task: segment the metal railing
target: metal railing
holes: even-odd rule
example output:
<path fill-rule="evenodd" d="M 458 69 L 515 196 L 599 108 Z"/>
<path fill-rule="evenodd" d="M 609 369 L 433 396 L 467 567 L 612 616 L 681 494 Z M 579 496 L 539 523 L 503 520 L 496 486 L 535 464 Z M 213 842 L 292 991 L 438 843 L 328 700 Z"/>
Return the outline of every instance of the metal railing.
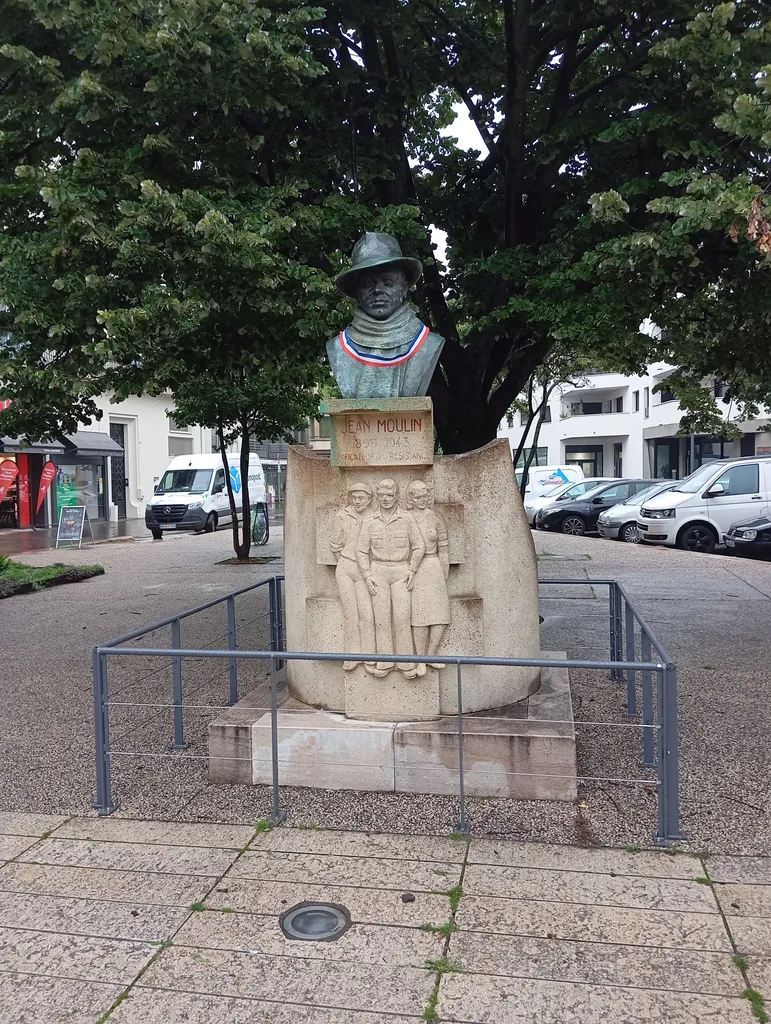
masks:
<path fill-rule="evenodd" d="M 239 663 L 266 664 L 269 701 L 266 707 L 251 708 L 271 714 L 272 820 L 278 824 L 284 817 L 281 808 L 278 712 L 281 669 L 290 661 L 343 662 L 351 654 L 335 652 L 301 652 L 284 650 L 283 576 L 274 576 L 99 645 L 93 651 L 93 689 L 96 759 L 96 799 L 93 806 L 104 816 L 117 810 L 111 787 L 111 761 L 119 757 L 172 758 L 187 750 L 182 710 L 224 711 L 239 701 Z M 457 682 L 457 712 L 436 717 L 456 719 L 457 725 L 458 761 L 458 830 L 468 832 L 466 773 L 464 762 L 463 666 L 485 666 L 583 669 L 607 672 L 612 680 L 626 686 L 626 716 L 635 722 L 556 721 L 542 724 L 638 729 L 642 735 L 641 766 L 655 772 L 655 778 L 623 778 L 577 775 L 575 781 L 655 786 L 658 800 L 657 825 L 652 837 L 658 846 L 683 838 L 679 823 L 677 670 L 671 656 L 639 612 L 621 583 L 614 580 L 581 580 L 547 579 L 538 581 L 541 586 L 577 586 L 608 587 L 609 659 L 502 658 L 462 656 L 387 655 L 393 663 L 438 663 L 455 666 Z M 110 700 L 107 659 L 138 658 L 163 659 L 171 664 L 171 703 Z M 169 753 L 114 749 L 110 740 L 110 707 L 171 710 L 174 737 Z M 183 663 L 187 660 L 226 660 L 228 672 L 228 704 L 192 704 L 183 700 Z M 264 588 L 268 594 L 268 635 L 264 649 L 242 650 L 238 648 L 236 600 Z M 181 645 L 181 622 L 223 604 L 227 607 L 227 647 L 216 649 Z M 170 647 L 130 647 L 126 644 L 170 626 Z M 384 655 L 356 654 L 356 660 L 380 660 Z M 523 775 L 529 773 L 484 771 L 486 775 Z M 191 760 L 208 761 L 208 754 L 189 756 Z M 420 766 L 421 771 L 438 770 L 430 765 Z M 564 777 L 544 772 L 546 778 Z"/>

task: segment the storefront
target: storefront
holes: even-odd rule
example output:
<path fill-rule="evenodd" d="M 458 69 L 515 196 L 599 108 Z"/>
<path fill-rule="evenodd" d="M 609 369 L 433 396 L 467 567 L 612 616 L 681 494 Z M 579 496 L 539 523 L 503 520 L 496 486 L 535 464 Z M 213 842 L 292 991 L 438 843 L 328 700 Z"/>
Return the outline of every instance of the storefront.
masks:
<path fill-rule="evenodd" d="M 18 528 L 45 527 L 56 522 L 50 491 L 46 496 L 37 514 L 35 509 L 42 471 L 46 462 L 55 460 L 65 449 L 64 442 L 44 442 L 26 446 L 20 438 L 2 437 L 0 441 L 0 465 L 8 460 L 17 466 L 16 476 L 0 502 L 0 528 Z"/>
<path fill-rule="evenodd" d="M 95 431 L 81 431 L 75 434 L 63 436 L 60 442 L 40 443 L 27 446 L 18 438 L 0 438 L 0 466 L 5 459 L 14 462 L 19 470 L 0 504 L 0 528 L 43 528 L 57 525 L 60 509 L 66 505 L 85 505 L 89 519 L 94 521 L 107 519 L 109 512 L 108 489 L 110 456 L 123 456 L 123 449 L 108 434 Z M 47 461 L 55 465 L 55 477 L 36 512 L 42 470 Z"/>

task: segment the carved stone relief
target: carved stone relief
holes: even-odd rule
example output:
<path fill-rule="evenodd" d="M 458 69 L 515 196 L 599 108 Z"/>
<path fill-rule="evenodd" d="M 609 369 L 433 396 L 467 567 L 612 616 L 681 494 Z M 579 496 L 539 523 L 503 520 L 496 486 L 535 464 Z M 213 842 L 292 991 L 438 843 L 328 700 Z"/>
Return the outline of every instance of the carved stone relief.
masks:
<path fill-rule="evenodd" d="M 376 484 L 376 506 L 370 485 L 352 482 L 347 491 L 348 503 L 337 512 L 330 547 L 337 561 L 336 580 L 343 617 L 345 652 L 350 654 L 375 652 L 380 656 L 376 662 L 364 662 L 365 670 L 379 679 L 398 669 L 407 680 L 426 675 L 426 665 L 409 662 L 395 664 L 387 655 L 436 655 L 451 616 L 447 584 L 449 565 L 448 527 L 432 508 L 431 494 L 424 480 L 414 480 L 408 485 L 404 503 L 400 503 L 397 483 L 388 477 Z M 343 663 L 344 671 L 352 671 L 362 662 L 351 658 Z"/>

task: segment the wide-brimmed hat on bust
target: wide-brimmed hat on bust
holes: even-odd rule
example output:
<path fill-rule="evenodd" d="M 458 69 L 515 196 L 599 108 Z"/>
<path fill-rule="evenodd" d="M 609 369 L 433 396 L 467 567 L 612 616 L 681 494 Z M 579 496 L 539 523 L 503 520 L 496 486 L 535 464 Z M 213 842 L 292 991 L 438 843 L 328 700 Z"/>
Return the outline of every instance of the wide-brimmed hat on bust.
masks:
<path fill-rule="evenodd" d="M 376 232 L 366 232 L 354 246 L 352 266 L 336 278 L 336 286 L 344 294 L 355 299 L 359 275 L 365 270 L 388 265 L 395 265 L 403 270 L 410 286 L 416 283 L 422 275 L 423 268 L 421 262 L 415 258 L 405 257 L 396 238 L 387 234 Z"/>

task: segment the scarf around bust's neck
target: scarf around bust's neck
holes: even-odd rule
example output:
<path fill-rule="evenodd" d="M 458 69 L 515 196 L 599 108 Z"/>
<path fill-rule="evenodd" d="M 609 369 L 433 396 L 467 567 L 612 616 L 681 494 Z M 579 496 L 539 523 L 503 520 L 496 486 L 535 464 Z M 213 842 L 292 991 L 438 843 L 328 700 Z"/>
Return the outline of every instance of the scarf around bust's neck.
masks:
<path fill-rule="evenodd" d="M 369 316 L 359 307 L 355 311 L 352 322 L 346 329 L 345 333 L 356 345 L 371 349 L 389 350 L 403 348 L 415 340 L 425 327 L 411 306 L 405 302 L 395 313 L 385 320 L 377 320 Z"/>

